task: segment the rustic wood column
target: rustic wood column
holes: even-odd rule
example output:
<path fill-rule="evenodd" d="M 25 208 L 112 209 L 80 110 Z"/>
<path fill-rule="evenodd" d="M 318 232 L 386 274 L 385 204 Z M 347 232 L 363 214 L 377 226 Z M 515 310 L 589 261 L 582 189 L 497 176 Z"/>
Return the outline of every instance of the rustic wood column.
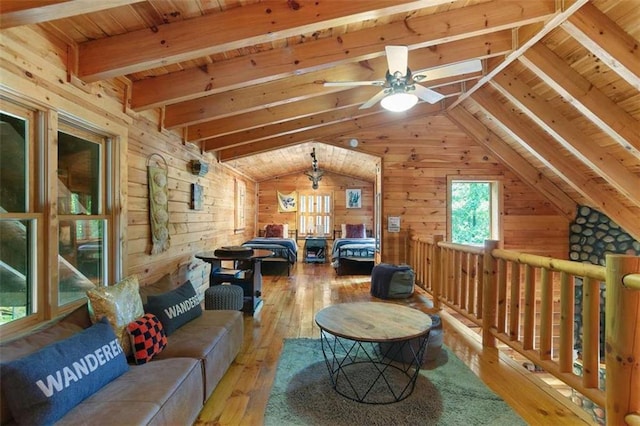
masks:
<path fill-rule="evenodd" d="M 437 244 L 445 238 L 441 235 L 433 235 L 433 262 L 431 266 L 432 270 L 432 294 L 433 296 L 434 308 L 438 310 L 442 309 L 440 298 L 444 279 L 443 272 L 443 267 L 442 263 L 443 259 L 442 254 L 442 248 Z"/>
<path fill-rule="evenodd" d="M 499 240 L 485 240 L 483 260 L 483 282 L 482 286 L 483 300 L 482 308 L 483 328 L 483 346 L 490 347 L 496 347 L 496 339 L 491 333 L 491 329 L 497 328 L 497 321 L 496 317 L 497 309 L 497 260 L 492 255 L 492 250 L 498 247 Z"/>
<path fill-rule="evenodd" d="M 620 255 L 606 255 L 606 288 L 605 351 L 606 373 L 606 417 L 607 425 L 614 425 L 625 424 L 625 417 L 631 413 L 640 413 L 640 290 L 626 288 L 623 284 L 624 275 L 640 274 L 640 257 Z"/>

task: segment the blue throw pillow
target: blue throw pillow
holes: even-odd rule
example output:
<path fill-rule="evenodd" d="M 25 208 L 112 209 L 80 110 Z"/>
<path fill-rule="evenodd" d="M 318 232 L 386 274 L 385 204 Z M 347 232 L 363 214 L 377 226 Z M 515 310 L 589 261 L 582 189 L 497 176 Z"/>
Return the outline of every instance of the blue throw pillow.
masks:
<path fill-rule="evenodd" d="M 171 334 L 180 327 L 190 321 L 198 317 L 202 314 L 199 298 L 189 280 L 181 286 L 169 292 L 159 295 L 149 295 L 147 301 L 145 308 L 145 312 L 154 314 L 161 322 L 167 336 Z"/>
<path fill-rule="evenodd" d="M 69 338 L 47 346 L 25 357 L 0 365 L 2 391 L 14 418 L 20 424 L 46 425 L 54 423 L 82 401 L 128 370 L 126 358 L 111 327 L 105 319 Z"/>

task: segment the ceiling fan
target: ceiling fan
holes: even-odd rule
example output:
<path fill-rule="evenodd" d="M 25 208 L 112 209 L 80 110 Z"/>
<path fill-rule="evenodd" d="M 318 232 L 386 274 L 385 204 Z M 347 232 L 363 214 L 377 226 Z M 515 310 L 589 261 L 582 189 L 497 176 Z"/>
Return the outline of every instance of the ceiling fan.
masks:
<path fill-rule="evenodd" d="M 456 75 L 481 71 L 482 67 L 481 61 L 477 59 L 464 62 L 431 69 L 428 75 L 422 74 L 414 75 L 408 67 L 408 46 L 385 46 L 388 65 L 388 70 L 384 80 L 364 81 L 325 82 L 324 86 L 330 87 L 343 86 L 380 86 L 384 88 L 366 102 L 360 106 L 360 109 L 370 108 L 378 102 L 387 110 L 398 112 L 407 110 L 415 105 L 420 99 L 432 104 L 436 103 L 443 99 L 443 95 L 431 89 L 416 83 L 427 79 L 431 80 Z"/>

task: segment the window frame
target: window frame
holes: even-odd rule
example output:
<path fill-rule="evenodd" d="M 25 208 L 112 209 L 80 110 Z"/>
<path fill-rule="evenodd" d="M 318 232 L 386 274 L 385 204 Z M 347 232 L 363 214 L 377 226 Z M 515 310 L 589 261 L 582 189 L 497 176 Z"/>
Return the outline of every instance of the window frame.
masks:
<path fill-rule="evenodd" d="M 446 228 L 446 240 L 453 243 L 452 220 L 452 187 L 454 182 L 467 182 L 488 183 L 490 187 L 490 239 L 500 241 L 502 241 L 503 231 L 502 217 L 504 216 L 503 177 L 498 175 L 467 176 L 461 175 L 447 175 Z"/>
<path fill-rule="evenodd" d="M 319 237 L 332 238 L 332 233 L 334 220 L 335 206 L 334 191 L 320 192 L 315 190 L 313 191 L 305 191 L 299 192 L 298 204 L 298 208 L 296 217 L 296 221 L 298 229 L 298 236 L 302 238 L 311 237 Z M 318 222 L 317 217 L 328 217 L 329 224 L 326 227 L 326 232 L 320 233 L 315 232 L 309 233 L 305 232 L 306 227 L 301 226 L 301 221 L 303 217 L 308 217 L 311 216 L 315 218 L 314 223 L 314 228 Z M 317 197 L 321 197 L 324 201 L 328 199 L 331 204 L 328 212 L 326 212 L 326 202 L 323 201 L 324 212 L 319 215 L 317 211 Z M 307 205 L 305 201 L 309 197 L 313 197 L 314 212 L 311 215 L 307 210 Z"/>
<path fill-rule="evenodd" d="M 31 252 L 30 265 L 35 272 L 36 292 L 32 298 L 34 313 L 0 326 L 3 338 L 7 338 L 67 313 L 87 302 L 85 298 L 58 307 L 58 228 L 60 220 L 57 214 L 57 134 L 60 120 L 76 125 L 87 131 L 102 135 L 111 141 L 112 173 L 106 180 L 106 190 L 111 194 L 103 208 L 107 208 L 111 228 L 107 254 L 107 271 L 105 275 L 105 285 L 113 284 L 122 278 L 127 263 L 124 254 L 126 250 L 126 205 L 128 128 L 125 122 L 120 122 L 62 97 L 40 97 L 38 92 L 17 93 L 0 87 L 0 110 L 13 116 L 11 108 L 23 108 L 33 114 L 29 144 L 28 167 L 30 179 L 28 204 L 31 211 L 26 213 L 0 213 L 0 219 L 36 220 L 36 234 L 29 238 L 34 239 L 35 253 Z"/>

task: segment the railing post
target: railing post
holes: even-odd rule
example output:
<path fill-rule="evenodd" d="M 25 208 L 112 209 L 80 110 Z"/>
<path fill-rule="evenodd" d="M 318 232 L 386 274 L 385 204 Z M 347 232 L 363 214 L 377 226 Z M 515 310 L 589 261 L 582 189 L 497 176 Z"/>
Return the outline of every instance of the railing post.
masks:
<path fill-rule="evenodd" d="M 443 241 L 444 239 L 443 235 L 433 235 L 433 262 L 431 266 L 432 268 L 432 291 L 434 306 L 434 308 L 438 310 L 442 309 L 441 302 L 441 290 L 444 284 L 443 268 L 442 261 L 442 250 L 438 243 Z"/>
<path fill-rule="evenodd" d="M 640 413 L 640 291 L 624 288 L 622 281 L 625 275 L 633 273 L 640 273 L 640 257 L 621 255 L 606 255 L 606 294 L 605 317 L 605 352 L 606 374 L 606 417 L 607 425 L 614 425 L 625 424 L 625 417 L 631 413 Z"/>
<path fill-rule="evenodd" d="M 491 329 L 497 329 L 497 321 L 496 317 L 497 311 L 497 260 L 492 255 L 492 250 L 498 247 L 499 241 L 493 240 L 485 240 L 483 260 L 483 285 L 482 289 L 483 297 L 482 309 L 483 327 L 483 346 L 488 347 L 496 347 L 496 339 L 491 333 Z"/>

